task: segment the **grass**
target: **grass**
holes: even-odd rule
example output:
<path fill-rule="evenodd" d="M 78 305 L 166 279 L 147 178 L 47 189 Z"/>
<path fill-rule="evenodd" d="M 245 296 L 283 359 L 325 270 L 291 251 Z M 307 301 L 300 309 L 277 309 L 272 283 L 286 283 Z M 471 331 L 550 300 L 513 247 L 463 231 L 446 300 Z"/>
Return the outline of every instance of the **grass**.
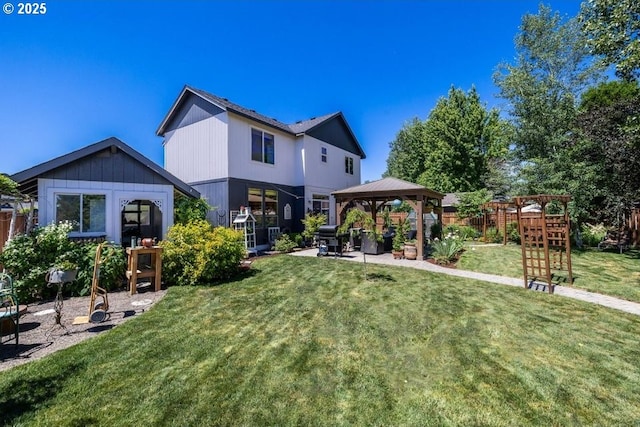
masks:
<path fill-rule="evenodd" d="M 34 426 L 125 425 L 422 425 L 628 425 L 640 422 L 640 348 L 637 336 L 640 318 L 593 305 L 516 288 L 454 278 L 418 270 L 368 265 L 368 281 L 363 280 L 362 265 L 328 258 L 301 258 L 285 255 L 256 260 L 249 276 L 223 286 L 174 288 L 149 312 L 89 341 L 3 373 L 0 379 L 0 413 L 5 424 Z"/>
<path fill-rule="evenodd" d="M 574 279 L 574 287 L 621 298 L 640 303 L 640 250 L 631 250 L 621 254 L 617 252 L 590 250 L 581 251 L 573 250 L 571 259 Z M 463 269 L 512 277 L 523 277 L 522 266 L 521 250 L 519 245 L 508 244 L 510 245 L 485 246 L 481 245 L 469 248 L 464 252 L 458 264 L 459 269 Z"/>

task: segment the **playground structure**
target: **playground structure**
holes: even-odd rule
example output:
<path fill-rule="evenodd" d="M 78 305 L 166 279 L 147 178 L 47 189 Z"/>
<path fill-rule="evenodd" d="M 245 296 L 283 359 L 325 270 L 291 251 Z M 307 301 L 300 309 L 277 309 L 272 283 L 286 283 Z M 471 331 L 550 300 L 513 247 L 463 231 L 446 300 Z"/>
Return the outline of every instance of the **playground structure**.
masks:
<path fill-rule="evenodd" d="M 567 206 L 570 199 L 569 195 L 532 195 L 513 198 L 517 211 L 518 224 L 521 241 L 522 259 L 525 289 L 540 286 L 539 280 L 543 281 L 549 293 L 553 293 L 555 285 L 564 281 L 570 285 L 573 283 L 570 244 L 570 223 Z M 523 215 L 523 209 L 532 204 L 539 204 L 540 212 L 529 212 Z M 552 271 L 564 271 L 568 273 L 566 278 Z M 549 213 L 551 207 L 561 213 L 553 214 Z"/>

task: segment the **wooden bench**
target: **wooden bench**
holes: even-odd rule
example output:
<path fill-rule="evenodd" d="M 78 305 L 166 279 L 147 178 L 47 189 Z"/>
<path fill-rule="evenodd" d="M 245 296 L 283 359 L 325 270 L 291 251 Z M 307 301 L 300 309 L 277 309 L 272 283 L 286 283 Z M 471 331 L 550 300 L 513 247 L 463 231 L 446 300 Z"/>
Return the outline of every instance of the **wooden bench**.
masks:
<path fill-rule="evenodd" d="M 612 232 L 614 233 L 608 233 L 600 243 L 598 243 L 598 250 L 602 250 L 606 249 L 615 248 L 619 249 L 621 252 L 629 249 L 629 240 L 627 232 L 622 232 L 618 233 Z"/>

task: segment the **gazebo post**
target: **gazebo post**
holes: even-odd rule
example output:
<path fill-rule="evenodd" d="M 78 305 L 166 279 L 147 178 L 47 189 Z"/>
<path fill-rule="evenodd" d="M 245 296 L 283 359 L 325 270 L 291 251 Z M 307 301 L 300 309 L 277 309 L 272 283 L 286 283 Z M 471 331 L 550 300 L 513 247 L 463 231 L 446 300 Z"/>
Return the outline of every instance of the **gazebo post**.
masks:
<path fill-rule="evenodd" d="M 424 196 L 418 195 L 416 199 L 417 201 L 416 222 L 417 238 L 418 242 L 417 247 L 417 260 L 423 260 L 424 242 L 424 220 L 423 216 L 424 208 Z"/>

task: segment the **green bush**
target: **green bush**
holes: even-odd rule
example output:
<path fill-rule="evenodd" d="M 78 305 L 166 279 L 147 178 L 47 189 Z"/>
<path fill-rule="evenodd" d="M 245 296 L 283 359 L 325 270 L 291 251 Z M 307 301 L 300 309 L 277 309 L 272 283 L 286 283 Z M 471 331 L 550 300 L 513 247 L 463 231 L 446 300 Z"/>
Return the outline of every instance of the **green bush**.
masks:
<path fill-rule="evenodd" d="M 507 237 L 509 241 L 518 244 L 520 244 L 520 238 L 519 231 L 518 222 L 511 222 L 507 224 Z"/>
<path fill-rule="evenodd" d="M 290 233 L 289 236 L 296 244 L 298 247 L 302 247 L 303 243 L 303 236 L 299 233 Z"/>
<path fill-rule="evenodd" d="M 242 232 L 223 227 L 213 228 L 206 220 L 197 220 L 186 224 L 176 224 L 170 228 L 166 240 L 159 243 L 163 248 L 163 278 L 169 284 L 184 286 L 188 285 L 207 284 L 232 277 L 239 271 L 239 263 L 246 255 L 246 251 Z"/>
<path fill-rule="evenodd" d="M 36 228 L 30 233 L 15 236 L 4 248 L 0 256 L 0 261 L 9 274 L 13 277 L 17 295 L 20 301 L 27 303 L 40 299 L 49 298 L 55 294 L 56 289 L 48 288 L 45 280 L 45 276 L 49 269 L 65 261 L 76 265 L 80 265 L 81 251 L 78 245 L 69 240 L 68 235 L 72 228 L 70 222 L 59 223 Z"/>
<path fill-rule="evenodd" d="M 501 243 L 503 242 L 503 238 L 502 234 L 499 230 L 494 227 L 491 227 L 486 230 L 485 238 L 485 242 L 488 243 Z"/>
<path fill-rule="evenodd" d="M 459 235 L 460 230 L 460 226 L 456 224 L 449 224 L 444 227 L 442 231 L 443 231 L 443 236 L 455 236 Z"/>
<path fill-rule="evenodd" d="M 124 281 L 127 263 L 124 249 L 120 246 L 108 245 L 104 245 L 102 248 L 99 282 L 100 286 L 108 291 L 120 288 Z M 98 247 L 98 243 L 86 243 L 77 245 L 80 253 L 78 265 L 79 269 L 76 281 L 70 285 L 73 294 L 78 295 L 89 295 L 92 283 L 96 251 Z"/>
<path fill-rule="evenodd" d="M 461 227 L 460 228 L 458 234 L 459 237 L 463 240 L 473 240 L 477 238 L 480 234 L 475 228 L 471 226 L 466 225 Z"/>
<path fill-rule="evenodd" d="M 583 245 L 591 247 L 597 247 L 600 242 L 604 239 L 607 233 L 607 228 L 602 224 L 598 224 L 594 225 L 586 223 L 582 225 L 581 229 Z"/>
<path fill-rule="evenodd" d="M 314 235 L 318 232 L 320 226 L 326 224 L 327 220 L 327 215 L 320 213 L 316 214 L 312 213 L 306 213 L 305 219 L 301 220 L 301 221 L 305 227 L 305 229 L 302 234 L 308 241 L 312 241 L 314 239 Z"/>
<path fill-rule="evenodd" d="M 442 233 L 442 228 L 440 223 L 435 223 L 431 225 L 430 230 L 430 235 L 432 239 L 439 238 L 441 237 Z"/>
<path fill-rule="evenodd" d="M 283 234 L 277 238 L 274 245 L 274 250 L 281 252 L 292 252 L 294 248 L 298 246 L 298 244 L 292 240 L 288 234 Z"/>
<path fill-rule="evenodd" d="M 463 240 L 457 237 L 449 237 L 441 240 L 437 239 L 432 242 L 432 258 L 439 264 L 445 265 L 456 262 L 460 254 L 464 249 L 464 245 Z"/>

